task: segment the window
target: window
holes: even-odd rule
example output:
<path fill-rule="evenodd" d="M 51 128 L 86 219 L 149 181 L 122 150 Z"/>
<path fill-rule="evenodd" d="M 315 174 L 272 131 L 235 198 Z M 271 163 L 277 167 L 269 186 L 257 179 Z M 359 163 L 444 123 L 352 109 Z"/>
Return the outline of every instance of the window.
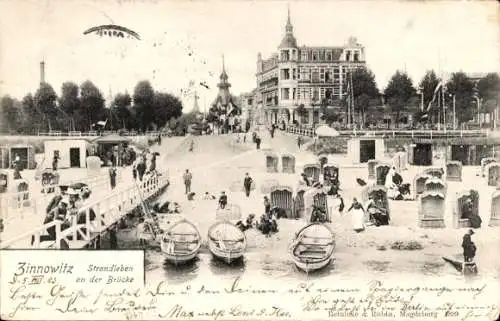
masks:
<path fill-rule="evenodd" d="M 296 88 L 293 88 L 292 91 L 292 100 L 296 100 L 296 90 L 297 92 Z"/>
<path fill-rule="evenodd" d="M 290 78 L 290 71 L 287 67 L 287 69 L 281 69 L 281 79 L 285 80 L 289 80 Z"/>
<path fill-rule="evenodd" d="M 325 82 L 331 82 L 331 80 L 332 80 L 330 71 L 327 70 L 325 73 Z"/>
<path fill-rule="evenodd" d="M 297 77 L 297 69 L 293 68 L 292 73 L 292 78 L 294 81 Z"/>
<path fill-rule="evenodd" d="M 300 80 L 301 78 L 302 69 L 299 68 L 297 72 L 297 79 Z"/>
<path fill-rule="evenodd" d="M 354 54 L 354 61 L 357 61 L 355 62 L 359 61 L 359 53 L 357 50 Z"/>
<path fill-rule="evenodd" d="M 313 101 L 318 101 L 319 99 L 319 92 L 317 88 L 314 88 L 313 91 L 313 96 L 312 94 Z"/>
<path fill-rule="evenodd" d="M 325 69 L 321 68 L 320 71 L 320 77 L 321 81 L 323 81 L 324 83 L 325 79 Z"/>
<path fill-rule="evenodd" d="M 305 51 L 301 51 L 301 60 L 303 61 L 307 61 L 308 59 L 308 52 L 304 50 Z"/>
<path fill-rule="evenodd" d="M 315 51 L 313 53 L 313 59 L 311 60 L 316 61 L 318 60 L 318 53 L 319 52 Z"/>
<path fill-rule="evenodd" d="M 283 50 L 281 53 L 281 60 L 286 61 L 290 60 L 289 59 L 289 51 L 287 50 Z"/>
<path fill-rule="evenodd" d="M 312 73 L 311 78 L 312 82 L 319 82 L 319 73 L 317 69 L 313 69 L 315 70 Z"/>
<path fill-rule="evenodd" d="M 327 61 L 331 61 L 332 59 L 332 53 L 331 51 L 327 51 L 326 54 L 326 59 Z"/>
<path fill-rule="evenodd" d="M 320 88 L 320 97 L 321 99 L 325 98 L 325 88 Z"/>
<path fill-rule="evenodd" d="M 346 61 L 350 61 L 351 55 L 351 51 L 347 51 L 346 54 Z"/>
<path fill-rule="evenodd" d="M 281 94 L 281 98 L 284 100 L 288 100 L 290 99 L 289 96 L 289 92 L 290 92 L 289 88 L 282 88 Z"/>
<path fill-rule="evenodd" d="M 329 99 L 333 98 L 332 95 L 332 88 L 327 88 L 325 92 L 325 98 Z"/>

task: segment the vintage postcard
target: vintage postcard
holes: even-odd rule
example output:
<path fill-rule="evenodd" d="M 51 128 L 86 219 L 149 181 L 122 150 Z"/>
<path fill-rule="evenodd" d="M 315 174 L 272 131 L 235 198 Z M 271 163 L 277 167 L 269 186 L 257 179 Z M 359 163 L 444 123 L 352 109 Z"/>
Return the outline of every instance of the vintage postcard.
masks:
<path fill-rule="evenodd" d="M 0 8 L 0 320 L 276 320 L 500 320 L 500 6 L 496 1 L 180 1 L 2 0 Z"/>

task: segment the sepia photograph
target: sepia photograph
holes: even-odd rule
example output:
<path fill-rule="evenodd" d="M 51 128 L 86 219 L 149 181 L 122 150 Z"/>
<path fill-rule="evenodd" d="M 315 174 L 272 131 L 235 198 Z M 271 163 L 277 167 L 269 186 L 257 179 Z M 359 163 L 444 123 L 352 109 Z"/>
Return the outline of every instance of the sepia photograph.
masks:
<path fill-rule="evenodd" d="M 498 1 L 175 1 L 5 0 L 0 2 L 0 220 L 1 319 L 9 320 L 133 320 L 373 320 L 497 320 L 500 314 L 500 16 Z"/>

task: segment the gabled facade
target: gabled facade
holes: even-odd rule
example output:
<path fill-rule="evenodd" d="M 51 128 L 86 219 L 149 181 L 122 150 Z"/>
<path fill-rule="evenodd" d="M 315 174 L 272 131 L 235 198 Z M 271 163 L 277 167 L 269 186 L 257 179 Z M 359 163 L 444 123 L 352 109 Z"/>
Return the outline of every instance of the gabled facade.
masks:
<path fill-rule="evenodd" d="M 330 46 L 313 47 L 309 46 L 299 46 L 294 34 L 289 9 L 284 37 L 278 47 L 278 51 L 267 59 L 263 59 L 259 52 L 257 59 L 257 91 L 264 109 L 267 123 L 279 123 L 284 122 L 288 124 L 294 121 L 300 122 L 305 117 L 298 117 L 295 108 L 300 105 L 304 105 L 310 115 L 306 118 L 308 123 L 312 124 L 313 116 L 317 123 L 319 116 L 318 108 L 313 108 L 325 98 L 340 99 L 346 95 L 345 90 L 348 72 L 353 69 L 366 66 L 364 47 L 353 37 L 349 38 L 346 44 L 338 47 Z"/>

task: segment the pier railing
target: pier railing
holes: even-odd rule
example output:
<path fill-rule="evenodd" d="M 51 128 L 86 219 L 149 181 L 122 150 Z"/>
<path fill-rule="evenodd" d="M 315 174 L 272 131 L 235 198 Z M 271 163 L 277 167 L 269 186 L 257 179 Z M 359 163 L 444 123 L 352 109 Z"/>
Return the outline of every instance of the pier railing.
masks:
<path fill-rule="evenodd" d="M 78 209 L 78 214 L 74 215 L 72 219 L 69 227 L 63 225 L 62 221 L 56 220 L 35 228 L 1 244 L 1 248 L 9 248 L 25 240 L 30 240 L 34 236 L 33 248 L 45 248 L 49 247 L 59 249 L 61 244 L 61 240 L 65 240 L 70 246 L 70 248 L 80 248 L 86 245 L 97 235 L 105 231 L 139 205 L 141 200 L 145 200 L 153 196 L 157 196 L 164 187 L 168 185 L 168 173 L 161 174 L 148 177 L 141 182 L 136 182 L 132 186 L 116 192 L 100 200 L 88 204 Z M 55 240 L 40 242 L 40 236 L 46 233 L 46 229 L 55 227 Z M 78 224 L 79 221 L 84 223 Z"/>
<path fill-rule="evenodd" d="M 353 137 L 361 136 L 388 137 L 415 138 L 424 137 L 428 138 L 449 137 L 476 137 L 480 136 L 484 137 L 488 137 L 490 132 L 489 130 L 344 130 L 339 132 L 340 136 L 355 136 Z M 311 137 L 316 136 L 312 128 L 303 128 L 292 126 L 286 127 L 286 132 L 293 134 Z"/>
<path fill-rule="evenodd" d="M 59 185 L 70 185 L 78 182 L 86 184 L 91 190 L 106 184 L 109 184 L 109 175 L 103 174 L 97 176 L 79 179 L 57 184 L 49 185 L 43 185 L 43 191 L 40 198 L 35 196 L 33 189 L 26 191 L 7 193 L 0 194 L 0 215 L 6 223 L 15 217 L 24 218 L 25 215 L 40 215 L 40 213 L 44 213 L 45 206 L 47 206 L 48 199 L 55 194 L 51 193 L 47 193 L 48 190 L 58 188 Z M 117 172 L 117 184 L 122 180 L 121 172 Z M 35 184 L 35 188 L 39 187 Z"/>

